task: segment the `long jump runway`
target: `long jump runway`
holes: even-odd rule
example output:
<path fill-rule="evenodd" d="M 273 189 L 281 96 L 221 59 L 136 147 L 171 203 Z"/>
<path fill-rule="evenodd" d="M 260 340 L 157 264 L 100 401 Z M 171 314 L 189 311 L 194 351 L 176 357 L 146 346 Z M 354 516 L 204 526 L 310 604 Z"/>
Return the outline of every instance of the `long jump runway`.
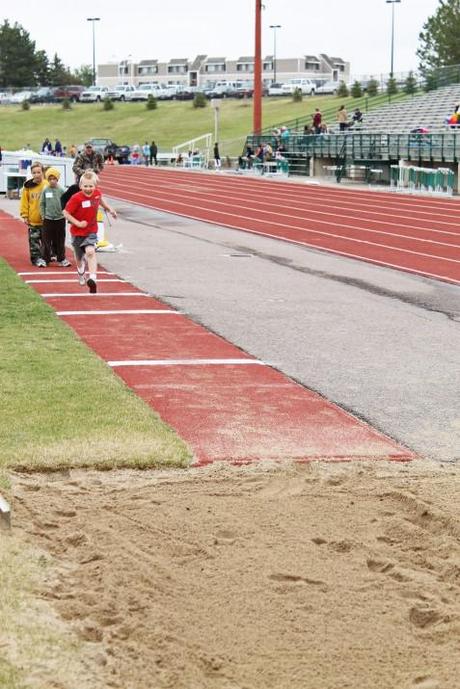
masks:
<path fill-rule="evenodd" d="M 414 273 L 460 285 L 460 255 L 459 204 L 456 200 L 369 192 L 327 187 L 321 187 L 212 173 L 120 166 L 107 168 L 104 172 L 102 188 L 107 195 L 151 208 L 266 236 L 408 272 Z"/>
<path fill-rule="evenodd" d="M 191 445 L 197 465 L 219 460 L 242 462 L 267 459 L 274 460 L 295 459 L 301 461 L 312 460 L 390 459 L 404 461 L 416 458 L 414 453 L 271 367 L 269 362 L 259 360 L 195 323 L 185 315 L 173 309 L 110 272 L 100 269 L 97 295 L 89 295 L 86 289 L 79 286 L 73 270 L 58 268 L 37 269 L 29 264 L 26 232 L 23 223 L 0 211 L 0 254 L 18 273 L 27 284 L 38 292 L 64 321 L 141 397 Z M 138 186 L 137 177 L 157 180 L 164 190 L 168 187 L 167 176 L 119 170 L 104 175 L 104 191 L 121 198 L 128 178 L 129 184 Z M 172 179 L 183 185 L 187 178 L 172 174 Z M 201 186 L 192 174 L 189 185 L 193 188 Z M 146 187 L 143 193 L 143 203 L 150 198 Z M 118 194 L 114 194 L 114 184 L 120 185 Z"/>

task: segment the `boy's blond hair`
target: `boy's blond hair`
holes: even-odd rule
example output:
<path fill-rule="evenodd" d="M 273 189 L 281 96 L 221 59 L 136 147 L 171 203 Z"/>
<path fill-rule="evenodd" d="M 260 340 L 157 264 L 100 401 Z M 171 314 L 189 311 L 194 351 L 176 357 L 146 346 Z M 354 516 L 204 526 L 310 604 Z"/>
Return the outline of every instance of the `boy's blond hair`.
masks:
<path fill-rule="evenodd" d="M 85 181 L 90 181 L 94 182 L 95 186 L 96 186 L 98 182 L 98 178 L 96 174 L 93 170 L 87 169 L 82 175 L 79 182 L 79 186 L 81 189 L 84 180 Z"/>
<path fill-rule="evenodd" d="M 39 167 L 42 171 L 42 172 L 44 171 L 44 167 L 42 163 L 39 161 L 33 161 L 31 165 L 31 171 L 35 168 Z"/>

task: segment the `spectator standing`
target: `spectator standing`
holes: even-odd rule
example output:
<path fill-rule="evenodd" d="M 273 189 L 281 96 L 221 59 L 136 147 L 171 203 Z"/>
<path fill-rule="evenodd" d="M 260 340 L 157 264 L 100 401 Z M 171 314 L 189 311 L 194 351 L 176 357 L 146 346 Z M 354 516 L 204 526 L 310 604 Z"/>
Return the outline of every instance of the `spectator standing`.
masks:
<path fill-rule="evenodd" d="M 66 259 L 65 252 L 65 220 L 61 206 L 61 200 L 64 190 L 59 185 L 60 172 L 56 169 L 51 167 L 46 170 L 45 176 L 49 186 L 42 191 L 40 201 L 40 211 L 43 222 L 42 239 L 43 247 L 42 251 L 44 261 L 48 264 L 51 260 L 52 252 L 56 255 L 58 264 L 63 267 L 68 267 L 72 264 Z"/>
<path fill-rule="evenodd" d="M 150 147 L 147 141 L 145 143 L 142 148 L 142 151 L 144 159 L 144 163 L 147 167 L 149 165 L 150 155 Z"/>
<path fill-rule="evenodd" d="M 86 170 L 91 170 L 98 174 L 103 170 L 104 164 L 104 159 L 101 153 L 94 150 L 91 142 L 86 142 L 83 151 L 76 156 L 72 169 L 76 176 L 78 181 Z"/>
<path fill-rule="evenodd" d="M 150 165 L 156 164 L 154 165 L 157 166 L 157 158 L 158 148 L 155 142 L 156 141 L 152 141 L 150 145 Z"/>
<path fill-rule="evenodd" d="M 76 148 L 75 144 L 72 143 L 69 148 L 68 151 L 69 158 L 70 157 L 75 158 L 77 153 L 77 148 Z"/>
<path fill-rule="evenodd" d="M 54 151 L 54 155 L 60 157 L 61 157 L 63 152 L 62 147 L 62 145 L 59 139 L 56 139 L 55 144 Z"/>
<path fill-rule="evenodd" d="M 213 150 L 214 161 L 216 170 L 220 170 L 221 166 L 221 160 L 219 151 L 218 142 L 215 142 Z"/>
<path fill-rule="evenodd" d="M 338 111 L 337 112 L 337 120 L 339 124 L 339 128 L 341 132 L 346 130 L 348 126 L 348 115 L 344 105 L 341 105 Z"/>
<path fill-rule="evenodd" d="M 281 129 L 280 135 L 280 139 L 283 144 L 286 144 L 288 141 L 290 136 L 290 132 L 287 128 L 286 126 L 282 126 Z"/>
<path fill-rule="evenodd" d="M 41 153 L 48 154 L 51 152 L 52 152 L 52 147 L 51 143 L 48 138 L 45 138 L 45 140 L 43 142 L 41 150 Z"/>
<path fill-rule="evenodd" d="M 312 117 L 313 119 L 312 125 L 315 134 L 321 134 L 322 114 L 319 108 L 316 108 L 314 113 Z"/>
<path fill-rule="evenodd" d="M 28 227 L 28 234 L 30 258 L 32 264 L 38 267 L 46 267 L 47 265 L 42 255 L 42 217 L 40 211 L 40 200 L 42 192 L 48 184 L 44 178 L 43 167 L 39 161 L 34 161 L 31 166 L 32 179 L 25 181 L 20 203 L 20 215 L 23 221 Z"/>
<path fill-rule="evenodd" d="M 71 196 L 64 209 L 64 215 L 71 225 L 72 243 L 76 259 L 79 284 L 83 285 L 86 283 L 90 293 L 95 294 L 97 290 L 97 259 L 96 255 L 97 235 L 97 217 L 99 206 L 105 209 L 116 220 L 117 214 L 104 200 L 100 191 L 97 186 L 98 178 L 94 172 L 87 170 L 81 176 L 79 185 L 80 191 Z M 85 277 L 87 263 L 89 275 L 87 281 Z"/>

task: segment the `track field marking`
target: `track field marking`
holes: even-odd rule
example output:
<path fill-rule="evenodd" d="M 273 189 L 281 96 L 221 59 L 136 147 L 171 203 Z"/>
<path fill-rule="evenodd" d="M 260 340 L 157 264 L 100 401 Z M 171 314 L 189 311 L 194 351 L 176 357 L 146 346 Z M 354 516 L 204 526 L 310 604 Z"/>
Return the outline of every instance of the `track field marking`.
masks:
<path fill-rule="evenodd" d="M 106 363 L 112 367 L 137 366 L 187 366 L 228 365 L 256 365 L 267 366 L 267 364 L 259 360 L 251 359 L 171 359 L 169 360 L 135 360 L 107 361 Z"/>
<path fill-rule="evenodd" d="M 109 315 L 136 314 L 170 314 L 181 315 L 181 313 L 173 310 L 149 309 L 128 309 L 124 310 L 120 309 L 121 310 L 107 310 L 75 311 L 56 311 L 57 316 L 66 316 Z"/>
<path fill-rule="evenodd" d="M 363 261 L 377 265 L 397 269 L 403 272 L 409 272 L 414 274 L 442 280 L 456 285 L 460 285 L 460 280 L 441 274 L 419 269 L 412 268 L 401 264 L 389 262 L 360 255 L 312 244 L 306 241 L 295 240 L 278 235 L 248 228 L 247 226 L 243 226 L 202 217 L 198 215 L 170 210 L 162 209 L 157 209 L 173 215 L 177 215 L 210 224 L 217 225 L 250 233 L 293 244 L 310 248 L 325 253 L 329 253 L 354 259 Z M 117 197 L 107 192 L 107 196 L 126 203 L 131 200 L 127 198 Z M 156 207 L 136 201 L 131 202 L 151 210 Z M 436 258 L 434 255 L 429 258 Z"/>
<path fill-rule="evenodd" d="M 216 211 L 199 205 L 177 201 L 173 201 L 174 204 L 203 211 L 207 213 L 214 213 L 233 218 L 251 220 L 265 224 L 306 233 L 315 234 L 336 239 L 362 244 L 373 247 L 386 249 L 423 257 L 456 263 L 460 264 L 460 260 L 412 250 L 381 243 L 373 242 L 369 240 L 360 239 L 330 232 L 321 231 L 290 224 L 255 218 L 248 218 L 247 214 L 243 216 L 238 214 L 221 210 Z M 227 226 L 248 231 L 248 227 L 240 226 L 236 227 L 219 221 L 199 216 L 181 212 L 159 208 L 162 212 L 166 212 L 203 221 Z M 259 211 L 271 216 L 278 215 L 283 218 L 296 216 L 288 216 L 278 213 L 270 211 Z M 378 232 L 378 231 L 346 225 L 344 227 L 361 231 Z M 256 230 L 249 230 L 249 231 L 280 239 L 285 239 L 276 235 L 260 232 Z M 328 248 L 314 245 L 317 248 L 330 251 Z M 135 196 L 144 196 L 135 192 L 128 193 Z M 110 197 L 115 198 L 110 192 L 104 192 Z M 343 254 L 352 256 L 360 258 L 357 254 Z M 153 208 L 145 203 L 140 205 L 149 208 Z M 225 203 L 214 201 L 220 205 L 225 205 Z M 438 243 L 443 246 L 447 246 L 446 244 Z M 128 199 L 125 198 L 120 200 L 126 201 Z M 430 241 L 428 240 L 416 240 L 419 241 Z M 317 221 L 323 223 L 326 221 Z M 382 233 L 387 234 L 391 235 L 391 233 Z"/>
<path fill-rule="evenodd" d="M 56 284 L 67 283 L 77 283 L 77 279 L 75 277 L 70 279 L 57 280 L 49 279 L 51 280 L 45 279 L 39 279 L 25 280 L 24 282 L 27 284 L 33 284 L 52 283 Z M 102 278 L 97 280 L 98 283 L 121 282 L 126 283 L 124 279 L 116 278 L 106 279 Z"/>
<path fill-rule="evenodd" d="M 136 292 L 99 292 L 95 294 L 90 294 L 89 292 L 69 293 L 43 293 L 40 295 L 44 298 L 71 297 L 92 297 L 90 298 L 113 296 L 119 297 L 120 296 L 134 296 L 147 297 L 151 298 L 153 296 L 144 292 Z"/>
<path fill-rule="evenodd" d="M 47 270 L 44 273 L 42 269 L 34 271 L 28 272 L 18 272 L 17 274 L 22 277 L 26 276 L 43 275 L 49 276 L 52 275 L 57 275 L 64 276 L 70 273 L 68 269 L 64 269 L 60 271 L 51 271 Z M 99 271 L 98 274 L 103 275 L 113 275 L 115 274 L 110 272 L 104 271 Z M 72 270 L 70 272 L 72 275 Z"/>

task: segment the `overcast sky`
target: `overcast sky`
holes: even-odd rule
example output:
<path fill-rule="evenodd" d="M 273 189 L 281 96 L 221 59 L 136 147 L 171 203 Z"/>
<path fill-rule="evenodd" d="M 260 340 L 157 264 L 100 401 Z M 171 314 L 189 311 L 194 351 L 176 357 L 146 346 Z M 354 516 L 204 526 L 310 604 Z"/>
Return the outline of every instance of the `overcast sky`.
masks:
<path fill-rule="evenodd" d="M 96 23 L 96 62 L 101 63 L 129 58 L 135 60 L 154 58 L 164 61 L 171 58 L 194 57 L 198 54 L 231 58 L 254 54 L 254 20 L 255 0 L 135 0 L 131 3 L 114 0 L 93 0 L 89 2 L 61 2 L 45 3 L 34 0 L 24 0 L 16 3 L 3 3 L 3 18 L 20 24 L 27 30 L 39 49 L 43 49 L 51 56 L 55 51 L 67 66 L 74 67 L 92 63 L 92 32 L 87 17 L 100 17 L 101 21 Z M 264 55 L 273 54 L 273 33 L 269 24 L 281 24 L 282 28 L 277 30 L 277 57 L 296 57 L 323 52 L 350 61 L 353 75 L 385 73 L 390 71 L 391 17 L 392 5 L 383 0 L 265 0 L 262 18 L 262 51 Z M 429 16 L 433 15 L 439 6 L 439 0 L 403 0 L 394 5 L 395 21 L 394 72 L 417 69 L 416 53 L 419 32 Z"/>

